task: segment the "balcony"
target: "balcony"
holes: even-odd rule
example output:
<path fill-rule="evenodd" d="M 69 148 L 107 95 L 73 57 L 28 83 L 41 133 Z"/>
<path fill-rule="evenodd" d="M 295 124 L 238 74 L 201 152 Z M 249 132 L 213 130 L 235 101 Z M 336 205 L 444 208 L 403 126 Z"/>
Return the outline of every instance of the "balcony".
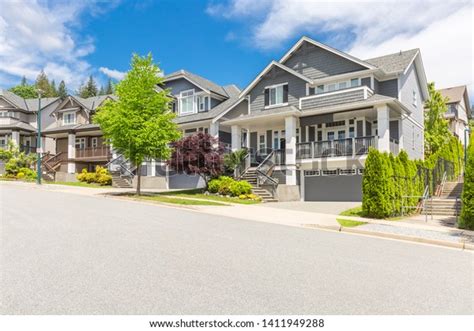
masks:
<path fill-rule="evenodd" d="M 107 160 L 111 158 L 111 154 L 110 147 L 106 146 L 102 146 L 100 147 L 80 148 L 76 148 L 75 155 L 75 159 L 84 159 L 103 160 Z"/>
<path fill-rule="evenodd" d="M 307 97 L 300 98 L 300 103 L 299 105 L 301 110 L 307 110 L 327 107 L 360 101 L 366 100 L 368 98 L 373 95 L 373 91 L 366 86 L 359 86 L 345 89 L 328 92 L 309 96 Z"/>
<path fill-rule="evenodd" d="M 376 148 L 376 136 L 368 136 L 366 137 L 361 137 L 342 139 L 322 141 L 301 143 L 297 143 L 296 158 L 299 159 L 306 159 L 332 157 L 354 157 L 367 154 L 370 146 Z"/>

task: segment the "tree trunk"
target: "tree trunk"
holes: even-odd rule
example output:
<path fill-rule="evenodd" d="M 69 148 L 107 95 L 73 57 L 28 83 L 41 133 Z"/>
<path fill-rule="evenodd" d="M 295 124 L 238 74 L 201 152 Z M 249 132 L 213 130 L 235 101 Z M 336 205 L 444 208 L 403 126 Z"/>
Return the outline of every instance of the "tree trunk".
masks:
<path fill-rule="evenodd" d="M 141 164 L 140 164 L 138 165 L 137 166 L 137 184 L 136 193 L 137 195 L 141 195 Z"/>

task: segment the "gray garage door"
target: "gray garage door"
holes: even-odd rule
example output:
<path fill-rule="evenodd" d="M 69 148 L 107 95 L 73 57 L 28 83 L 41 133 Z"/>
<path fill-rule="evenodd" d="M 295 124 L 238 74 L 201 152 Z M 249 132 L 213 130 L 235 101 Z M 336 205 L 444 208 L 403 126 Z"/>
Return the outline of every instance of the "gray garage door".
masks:
<path fill-rule="evenodd" d="M 362 175 L 337 175 L 335 176 L 305 176 L 304 191 L 305 201 L 362 201 Z"/>

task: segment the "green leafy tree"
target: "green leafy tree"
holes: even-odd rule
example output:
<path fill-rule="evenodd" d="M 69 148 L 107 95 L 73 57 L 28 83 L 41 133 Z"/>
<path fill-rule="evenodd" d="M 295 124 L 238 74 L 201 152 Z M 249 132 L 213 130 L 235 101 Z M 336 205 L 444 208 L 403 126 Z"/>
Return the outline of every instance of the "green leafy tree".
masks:
<path fill-rule="evenodd" d="M 78 95 L 83 98 L 87 98 L 95 96 L 97 96 L 99 92 L 97 86 L 97 85 L 92 75 L 90 75 L 88 81 L 84 85 L 80 87 L 78 91 Z"/>
<path fill-rule="evenodd" d="M 460 218 L 459 227 L 466 229 L 474 230 L 474 133 L 471 133 L 469 148 L 467 154 L 467 163 L 465 167 L 465 171 L 463 188 L 462 197 L 462 208 Z"/>
<path fill-rule="evenodd" d="M 425 155 L 428 156 L 437 152 L 449 139 L 452 135 L 448 127 L 448 121 L 443 117 L 447 110 L 446 102 L 449 100 L 443 97 L 440 92 L 435 89 L 435 84 L 432 82 L 428 84 L 429 98 L 425 104 L 426 111 L 425 112 L 425 121 L 424 119 L 425 129 L 424 135 L 425 137 Z"/>
<path fill-rule="evenodd" d="M 94 117 L 94 122 L 100 125 L 105 137 L 118 152 L 122 154 L 136 166 L 138 175 L 137 188 L 136 194 L 140 194 L 141 178 L 141 165 L 145 159 L 168 159 L 171 154 L 170 143 L 179 139 L 180 135 L 177 126 L 173 121 L 174 115 L 170 110 L 170 104 L 171 100 L 168 96 L 169 91 L 165 90 L 157 92 L 156 86 L 163 83 L 163 78 L 159 76 L 160 68 L 154 63 L 151 53 L 144 58 L 134 54 L 131 63 L 131 68 L 124 79 L 117 84 L 116 89 L 117 101 L 111 100 L 106 100 Z"/>
<path fill-rule="evenodd" d="M 27 85 L 24 85 L 20 84 L 9 89 L 9 91 L 21 97 L 26 99 L 31 98 L 36 98 L 38 97 L 38 93 L 35 87 L 36 86 L 25 84 Z"/>
<path fill-rule="evenodd" d="M 58 87 L 58 92 L 57 90 L 58 97 L 62 98 L 66 98 L 68 95 L 67 89 L 64 81 L 62 79 Z"/>

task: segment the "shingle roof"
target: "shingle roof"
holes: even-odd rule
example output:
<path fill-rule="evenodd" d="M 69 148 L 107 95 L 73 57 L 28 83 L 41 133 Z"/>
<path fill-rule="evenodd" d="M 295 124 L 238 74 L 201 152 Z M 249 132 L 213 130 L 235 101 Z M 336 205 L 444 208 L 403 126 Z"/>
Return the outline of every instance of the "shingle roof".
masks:
<path fill-rule="evenodd" d="M 37 130 L 33 126 L 27 123 L 19 121 L 15 121 L 9 124 L 2 124 L 0 125 L 0 129 L 19 129 L 31 132 L 35 132 Z"/>
<path fill-rule="evenodd" d="M 419 51 L 419 49 L 411 49 L 413 50 L 402 51 L 392 54 L 386 55 L 365 60 L 364 61 L 373 65 L 381 69 L 386 73 L 395 73 L 404 71 L 407 67 L 413 60 L 413 59 Z"/>
<path fill-rule="evenodd" d="M 114 95 L 102 95 L 98 96 L 95 96 L 87 98 L 82 98 L 77 96 L 73 97 L 78 100 L 82 105 L 90 110 L 94 110 L 99 106 L 101 105 L 103 101 L 110 97 L 111 98 L 115 100 L 118 98 Z"/>
<path fill-rule="evenodd" d="M 463 86 L 452 87 L 438 90 L 441 94 L 444 98 L 445 97 L 449 98 L 448 103 L 457 103 L 462 101 L 464 97 L 464 94 L 466 90 L 466 85 L 461 85 Z"/>
<path fill-rule="evenodd" d="M 0 96 L 2 96 L 18 108 L 29 111 L 38 111 L 38 98 L 25 99 L 11 92 L 6 90 L 0 89 Z M 54 98 L 41 98 L 41 104 L 42 108 L 43 108 L 49 105 L 53 102 L 60 99 L 56 97 Z"/>
<path fill-rule="evenodd" d="M 208 111 L 191 115 L 178 117 L 174 119 L 176 123 L 181 124 L 192 122 L 212 119 L 216 117 L 225 111 L 232 106 L 238 101 L 238 97 L 240 92 L 240 90 L 237 86 L 233 85 L 228 85 L 223 87 L 226 94 L 229 98 L 215 107 Z"/>
<path fill-rule="evenodd" d="M 78 124 L 64 125 L 56 127 L 54 126 L 44 129 L 46 130 L 41 131 L 46 134 L 65 132 L 71 131 L 72 130 L 76 131 L 83 130 L 95 130 L 95 129 L 99 130 L 100 126 L 98 124 L 94 124 L 88 123 L 90 124 Z"/>
<path fill-rule="evenodd" d="M 229 95 L 227 94 L 225 89 L 217 84 L 207 79 L 200 76 L 184 70 L 181 70 L 174 72 L 165 76 L 164 79 L 165 81 L 176 77 L 183 76 L 193 81 L 200 86 L 208 90 L 221 95 L 224 96 L 229 97 Z"/>
<path fill-rule="evenodd" d="M 25 99 L 26 105 L 27 103 L 28 110 L 33 111 L 38 111 L 38 105 L 39 107 L 38 98 L 34 98 L 32 99 Z M 56 101 L 60 98 L 57 97 L 52 97 L 54 98 L 41 98 L 41 107 L 42 109 L 47 106 Z"/>

